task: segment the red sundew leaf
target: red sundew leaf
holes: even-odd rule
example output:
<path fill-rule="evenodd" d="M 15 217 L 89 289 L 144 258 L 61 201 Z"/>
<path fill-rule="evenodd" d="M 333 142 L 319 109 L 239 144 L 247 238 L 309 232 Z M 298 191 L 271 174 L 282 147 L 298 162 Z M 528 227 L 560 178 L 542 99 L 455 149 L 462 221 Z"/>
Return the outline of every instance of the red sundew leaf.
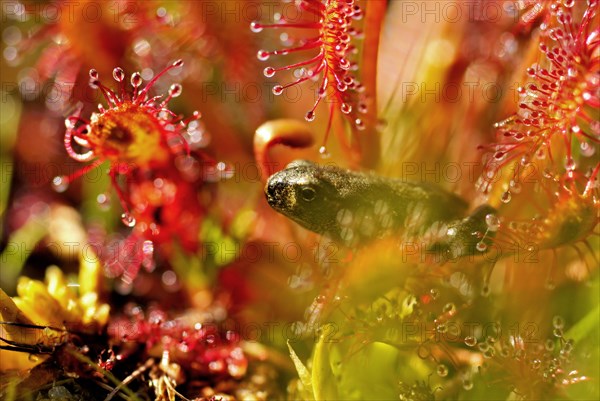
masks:
<path fill-rule="evenodd" d="M 141 75 L 136 72 L 127 80 L 121 67 L 113 69 L 113 77 L 118 84 L 114 91 L 102 83 L 96 70 L 90 70 L 90 86 L 101 91 L 106 101 L 106 106 L 99 105 L 98 112 L 93 113 L 89 119 L 82 118 L 79 112 L 67 118 L 64 142 L 67 153 L 74 159 L 82 162 L 95 161 L 69 177 L 56 177 L 52 183 L 58 191 L 64 191 L 72 180 L 103 162 L 109 161 L 109 175 L 124 212 L 122 218 L 125 226 L 134 227 L 134 233 L 116 249 L 126 248 L 128 257 L 120 261 L 123 252 L 118 252 L 111 264 L 111 276 L 123 275 L 127 283 L 131 283 L 144 260 L 151 256 L 150 246 L 144 245 L 144 240 L 151 240 L 161 244 L 171 244 L 173 236 L 178 238 L 184 249 L 191 252 L 197 249 L 200 224 L 205 213 L 205 206 L 198 195 L 198 190 L 207 182 L 213 182 L 230 173 L 223 163 L 217 163 L 201 151 L 189 148 L 194 144 L 193 133 L 201 114 L 195 111 L 189 119 L 178 116 L 167 107 L 168 102 L 182 93 L 182 85 L 172 84 L 166 95 L 152 97 L 148 94 L 155 83 L 167 72 L 183 67 L 183 61 L 177 60 L 158 74 L 144 86 Z M 130 84 L 133 89 L 131 93 L 127 88 Z"/>
<path fill-rule="evenodd" d="M 564 170 L 562 166 L 552 166 L 556 171 L 571 171 L 580 164 L 587 164 L 584 159 L 594 154 L 600 142 L 600 131 L 594 121 L 594 116 L 598 114 L 598 103 L 593 94 L 600 90 L 600 81 L 597 54 L 600 50 L 600 42 L 587 39 L 600 35 L 598 25 L 597 2 L 593 0 L 584 11 L 579 20 L 575 20 L 573 8 L 556 3 L 551 9 L 551 18 L 545 31 L 539 47 L 542 58 L 541 62 L 526 69 L 530 82 L 519 89 L 520 99 L 518 114 L 496 125 L 499 141 L 482 147 L 491 154 L 503 154 L 502 158 L 488 157 L 486 164 L 486 174 L 492 177 L 500 170 L 514 163 L 525 165 L 535 158 L 547 158 L 554 164 L 556 154 L 564 158 Z M 488 192 L 491 188 L 491 181 L 484 177 L 483 191 Z M 580 144 L 584 151 L 578 156 L 574 148 L 574 144 Z M 559 141 L 553 141 L 554 137 L 561 138 L 563 146 L 558 146 Z M 518 165 L 515 169 L 514 179 L 518 178 L 519 170 Z M 517 146 L 513 143 L 515 139 L 520 142 Z"/>
<path fill-rule="evenodd" d="M 172 313 L 166 311 L 157 306 L 146 310 L 136 305 L 127 305 L 124 315 L 111 319 L 108 328 L 108 334 L 117 347 L 123 347 L 124 351 L 122 355 L 117 356 L 117 360 L 123 360 L 127 358 L 132 347 L 138 347 L 143 351 L 146 357 L 164 357 L 165 353 L 169 356 L 170 361 L 178 364 L 186 369 L 186 374 L 193 377 L 198 376 L 242 378 L 246 372 L 248 361 L 240 345 L 241 338 L 239 334 L 232 330 L 226 330 L 216 322 L 200 319 L 196 312 L 191 311 L 174 317 Z"/>
<path fill-rule="evenodd" d="M 328 102 L 330 111 L 329 120 L 321 151 L 326 154 L 325 145 L 331 128 L 334 113 L 339 111 L 351 124 L 353 131 L 373 130 L 376 116 L 375 92 L 370 93 L 373 99 L 367 100 L 367 90 L 374 91 L 377 48 L 380 27 L 385 9 L 385 2 L 373 2 L 368 7 L 369 41 L 364 47 L 370 47 L 364 55 L 367 77 L 370 88 L 359 81 L 357 76 L 358 64 L 350 61 L 358 46 L 357 40 L 364 35 L 355 28 L 353 22 L 363 18 L 364 13 L 361 7 L 353 0 L 335 1 L 303 0 L 297 4 L 303 17 L 291 21 L 282 16 L 276 23 L 264 24 L 256 21 L 251 24 L 251 29 L 255 32 L 259 32 L 266 28 L 276 30 L 284 29 L 293 33 L 285 33 L 284 48 L 276 50 L 259 50 L 257 56 L 259 60 L 266 61 L 273 56 L 286 56 L 297 53 L 306 54 L 306 58 L 302 61 L 279 67 L 267 66 L 264 70 L 264 75 L 269 78 L 285 71 L 293 71 L 294 78 L 288 83 L 274 85 L 273 94 L 280 95 L 288 88 L 311 81 L 317 82 L 316 97 L 312 107 L 305 115 L 306 121 L 313 121 L 317 113 L 317 107 L 323 102 Z M 367 165 L 372 165 L 377 157 L 377 141 L 372 139 L 373 133 L 366 142 L 371 142 L 367 148 L 365 160 Z M 340 138 L 343 146 L 350 150 L 349 146 L 341 133 Z M 301 40 L 302 32 L 314 32 L 314 36 L 309 35 Z M 360 137 L 354 132 L 355 137 Z"/>
<path fill-rule="evenodd" d="M 311 146 L 314 141 L 313 134 L 304 123 L 294 120 L 281 119 L 269 121 L 261 125 L 256 131 L 254 138 L 254 149 L 255 159 L 261 171 L 261 175 L 264 180 L 284 166 L 278 164 L 278 162 L 271 159 L 270 154 L 271 149 L 277 145 L 282 145 L 294 148 L 306 148 Z"/>

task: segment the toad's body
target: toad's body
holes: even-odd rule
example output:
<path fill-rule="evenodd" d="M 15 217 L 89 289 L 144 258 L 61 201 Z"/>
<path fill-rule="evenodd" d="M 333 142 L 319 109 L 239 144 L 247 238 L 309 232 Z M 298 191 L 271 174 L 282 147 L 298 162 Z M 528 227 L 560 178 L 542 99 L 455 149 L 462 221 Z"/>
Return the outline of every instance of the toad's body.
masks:
<path fill-rule="evenodd" d="M 265 190 L 268 202 L 274 209 L 295 221 L 309 230 L 322 234 L 347 245 L 356 245 L 393 233 L 404 239 L 416 238 L 435 231 L 434 237 L 439 237 L 440 230 L 451 235 L 461 234 L 463 225 L 470 230 L 477 228 L 479 219 L 474 222 L 472 217 L 461 220 L 466 214 L 468 205 L 460 198 L 432 185 L 424 183 L 412 183 L 338 168 L 331 166 L 322 166 L 306 161 L 295 161 L 282 170 L 269 178 Z M 478 214 L 494 211 L 490 208 Z"/>

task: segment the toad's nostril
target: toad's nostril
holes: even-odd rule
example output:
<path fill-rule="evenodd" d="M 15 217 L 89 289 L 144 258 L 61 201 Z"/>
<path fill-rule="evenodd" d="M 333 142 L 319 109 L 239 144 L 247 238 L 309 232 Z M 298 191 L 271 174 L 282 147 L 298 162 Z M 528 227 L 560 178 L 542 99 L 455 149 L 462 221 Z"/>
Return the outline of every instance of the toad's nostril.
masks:
<path fill-rule="evenodd" d="M 285 183 L 280 180 L 272 179 L 271 179 L 267 181 L 267 184 L 265 188 L 265 192 L 269 195 L 273 195 L 280 194 L 283 190 L 285 186 Z"/>
<path fill-rule="evenodd" d="M 270 179 L 267 183 L 265 187 L 265 193 L 267 200 L 270 205 L 274 207 L 278 205 L 281 201 L 282 195 L 285 187 L 285 183 L 280 180 Z"/>

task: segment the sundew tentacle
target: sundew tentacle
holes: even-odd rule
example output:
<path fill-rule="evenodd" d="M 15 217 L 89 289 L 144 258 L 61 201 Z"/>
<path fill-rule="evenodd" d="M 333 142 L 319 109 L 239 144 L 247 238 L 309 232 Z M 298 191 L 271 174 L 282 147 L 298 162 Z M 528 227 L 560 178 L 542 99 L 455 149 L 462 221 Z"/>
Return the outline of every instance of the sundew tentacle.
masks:
<path fill-rule="evenodd" d="M 118 90 L 115 92 L 100 82 L 99 75 L 96 70 L 90 70 L 90 86 L 99 89 L 107 102 L 107 108 L 99 104 L 99 113 L 93 113 L 89 121 L 80 117 L 78 113 L 67 118 L 65 122 L 67 129 L 64 140 L 66 150 L 72 158 L 78 161 L 88 161 L 96 158 L 110 161 L 112 170 L 118 163 L 129 163 L 138 167 L 146 167 L 164 164 L 169 158 L 172 151 L 169 146 L 172 137 L 176 137 L 189 155 L 189 145 L 185 140 L 182 130 L 193 121 L 198 120 L 201 114 L 195 113 L 189 118 L 184 120 L 166 108 L 169 101 L 181 94 L 182 89 L 179 84 L 173 84 L 169 90 L 166 98 L 157 106 L 154 102 L 161 97 L 147 98 L 147 93 L 161 76 L 173 69 L 183 66 L 182 60 L 177 60 L 154 77 L 143 89 L 139 90 L 142 82 L 139 73 L 133 73 L 131 80 L 134 89 L 131 95 L 125 92 L 125 74 L 119 66 L 113 70 L 113 77 L 118 84 Z M 79 152 L 73 148 L 73 141 L 85 148 L 85 152 Z M 128 203 L 123 199 L 123 203 Z"/>
<path fill-rule="evenodd" d="M 143 308 L 139 305 L 127 304 L 123 314 L 114 317 L 109 323 L 107 331 L 110 338 L 115 344 L 126 344 L 149 357 L 161 357 L 174 362 L 197 375 L 207 377 L 215 376 L 239 379 L 244 376 L 248 367 L 248 358 L 243 349 L 241 335 L 232 330 L 226 331 L 215 322 L 208 318 L 199 319 L 199 315 L 192 310 L 176 314 L 157 305 L 150 308 Z M 136 356 L 124 349 L 117 360 L 125 360 Z M 215 312 L 222 311 L 223 305 L 216 303 L 210 307 Z"/>
<path fill-rule="evenodd" d="M 536 22 L 547 22 L 550 17 L 552 10 L 554 10 L 563 3 L 563 0 L 522 0 L 514 3 L 514 4 L 520 13 L 518 27 L 520 29 L 526 31 L 533 28 L 536 24 Z M 565 0 L 564 4 L 568 6 L 572 6 L 575 0 Z"/>
<path fill-rule="evenodd" d="M 169 71 L 175 68 L 179 68 L 183 66 L 183 60 L 179 59 L 172 63 L 171 65 L 164 69 L 155 76 L 152 79 L 141 91 L 139 94 L 139 98 L 144 98 L 148 92 L 153 86 L 157 81 L 157 80 Z M 132 79 L 133 81 L 133 76 Z"/>
<path fill-rule="evenodd" d="M 118 86 L 114 90 L 103 84 L 96 70 L 90 71 L 90 85 L 100 90 L 106 102 L 88 119 L 81 117 L 81 109 L 65 120 L 66 130 L 63 143 L 70 157 L 81 162 L 93 160 L 93 163 L 67 177 L 57 177 L 52 181 L 56 190 L 65 191 L 72 180 L 105 162 L 109 163 L 109 175 L 123 211 L 122 220 L 125 225 L 135 229 L 135 235 L 161 242 L 169 240 L 173 234 L 178 236 L 186 250 L 194 250 L 198 243 L 198 228 L 205 211 L 196 193 L 204 181 L 214 181 L 232 173 L 225 167 L 219 169 L 219 163 L 191 146 L 186 138 L 194 134 L 201 116 L 197 111 L 187 118 L 175 113 L 168 108 L 168 103 L 182 93 L 182 86 L 176 83 L 171 85 L 166 96 L 149 97 L 148 93 L 158 80 L 167 72 L 183 65 L 182 60 L 177 60 L 167 67 L 144 86 L 140 73 L 133 73 L 129 81 L 133 89 L 127 89 L 125 73 L 120 67 L 115 68 L 112 75 Z M 127 278 L 132 280 L 138 270 L 128 270 Z"/>
<path fill-rule="evenodd" d="M 541 61 L 527 69 L 528 83 L 519 88 L 520 100 L 517 114 L 496 125 L 498 142 L 480 147 L 488 154 L 481 188 L 486 193 L 490 192 L 494 177 L 499 171 L 510 167 L 514 168 L 513 180 L 518 182 L 523 166 L 536 160 L 547 158 L 554 171 L 564 171 L 567 175 L 572 173 L 598 150 L 600 142 L 600 126 L 594 117 L 599 112 L 600 104 L 598 97 L 600 86 L 599 62 L 597 55 L 600 50 L 600 31 L 598 27 L 597 0 L 591 0 L 578 22 L 572 2 L 566 5 L 555 1 L 550 8 L 551 17 L 539 46 Z"/>
<path fill-rule="evenodd" d="M 71 128 L 67 128 L 64 139 L 65 148 L 70 157 L 80 162 L 84 162 L 92 160 L 95 156 L 93 151 L 91 149 L 86 152 L 82 153 L 77 152 L 73 149 L 72 142 L 74 139 L 79 145 L 86 146 L 90 146 L 88 141 L 77 135 L 81 134 L 80 130 L 75 130 Z"/>
<path fill-rule="evenodd" d="M 311 80 L 319 82 L 315 100 L 312 108 L 304 115 L 307 122 L 315 119 L 317 106 L 325 99 L 333 104 L 337 104 L 337 108 L 330 107 L 330 113 L 338 109 L 345 118 L 349 120 L 355 130 L 365 130 L 365 125 L 361 116 L 367 112 L 366 98 L 363 87 L 355 75 L 358 66 L 349 60 L 356 51 L 356 47 L 352 42 L 362 35 L 353 25 L 353 21 L 362 19 L 363 13 L 354 0 L 303 0 L 297 4 L 299 9 L 312 18 L 299 21 L 288 21 L 281 17 L 277 23 L 265 24 L 256 21 L 251 24 L 251 28 L 255 33 L 266 29 L 317 30 L 316 36 L 300 41 L 300 45 L 278 50 L 258 50 L 257 57 L 260 61 L 266 61 L 272 56 L 281 56 L 318 49 L 318 54 L 306 60 L 275 68 L 270 66 L 265 68 L 264 73 L 266 77 L 272 77 L 282 71 L 294 70 L 295 80 L 289 83 L 276 85 L 273 89 L 274 95 L 281 95 L 284 90 Z M 327 133 L 323 142 L 323 147 L 327 140 Z"/>

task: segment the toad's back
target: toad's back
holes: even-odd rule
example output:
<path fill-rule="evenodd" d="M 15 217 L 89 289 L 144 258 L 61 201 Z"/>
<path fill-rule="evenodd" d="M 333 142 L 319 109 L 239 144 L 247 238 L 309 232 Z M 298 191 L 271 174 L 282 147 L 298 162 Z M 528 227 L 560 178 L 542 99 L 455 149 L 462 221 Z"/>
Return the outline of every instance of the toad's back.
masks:
<path fill-rule="evenodd" d="M 403 238 L 414 238 L 465 216 L 468 204 L 456 196 L 432 185 L 424 183 L 412 183 L 338 168 L 331 166 L 322 166 L 306 161 L 295 161 L 282 170 L 269 178 L 265 190 L 268 202 L 276 210 L 308 229 L 349 245 L 354 245 L 395 232 Z"/>

